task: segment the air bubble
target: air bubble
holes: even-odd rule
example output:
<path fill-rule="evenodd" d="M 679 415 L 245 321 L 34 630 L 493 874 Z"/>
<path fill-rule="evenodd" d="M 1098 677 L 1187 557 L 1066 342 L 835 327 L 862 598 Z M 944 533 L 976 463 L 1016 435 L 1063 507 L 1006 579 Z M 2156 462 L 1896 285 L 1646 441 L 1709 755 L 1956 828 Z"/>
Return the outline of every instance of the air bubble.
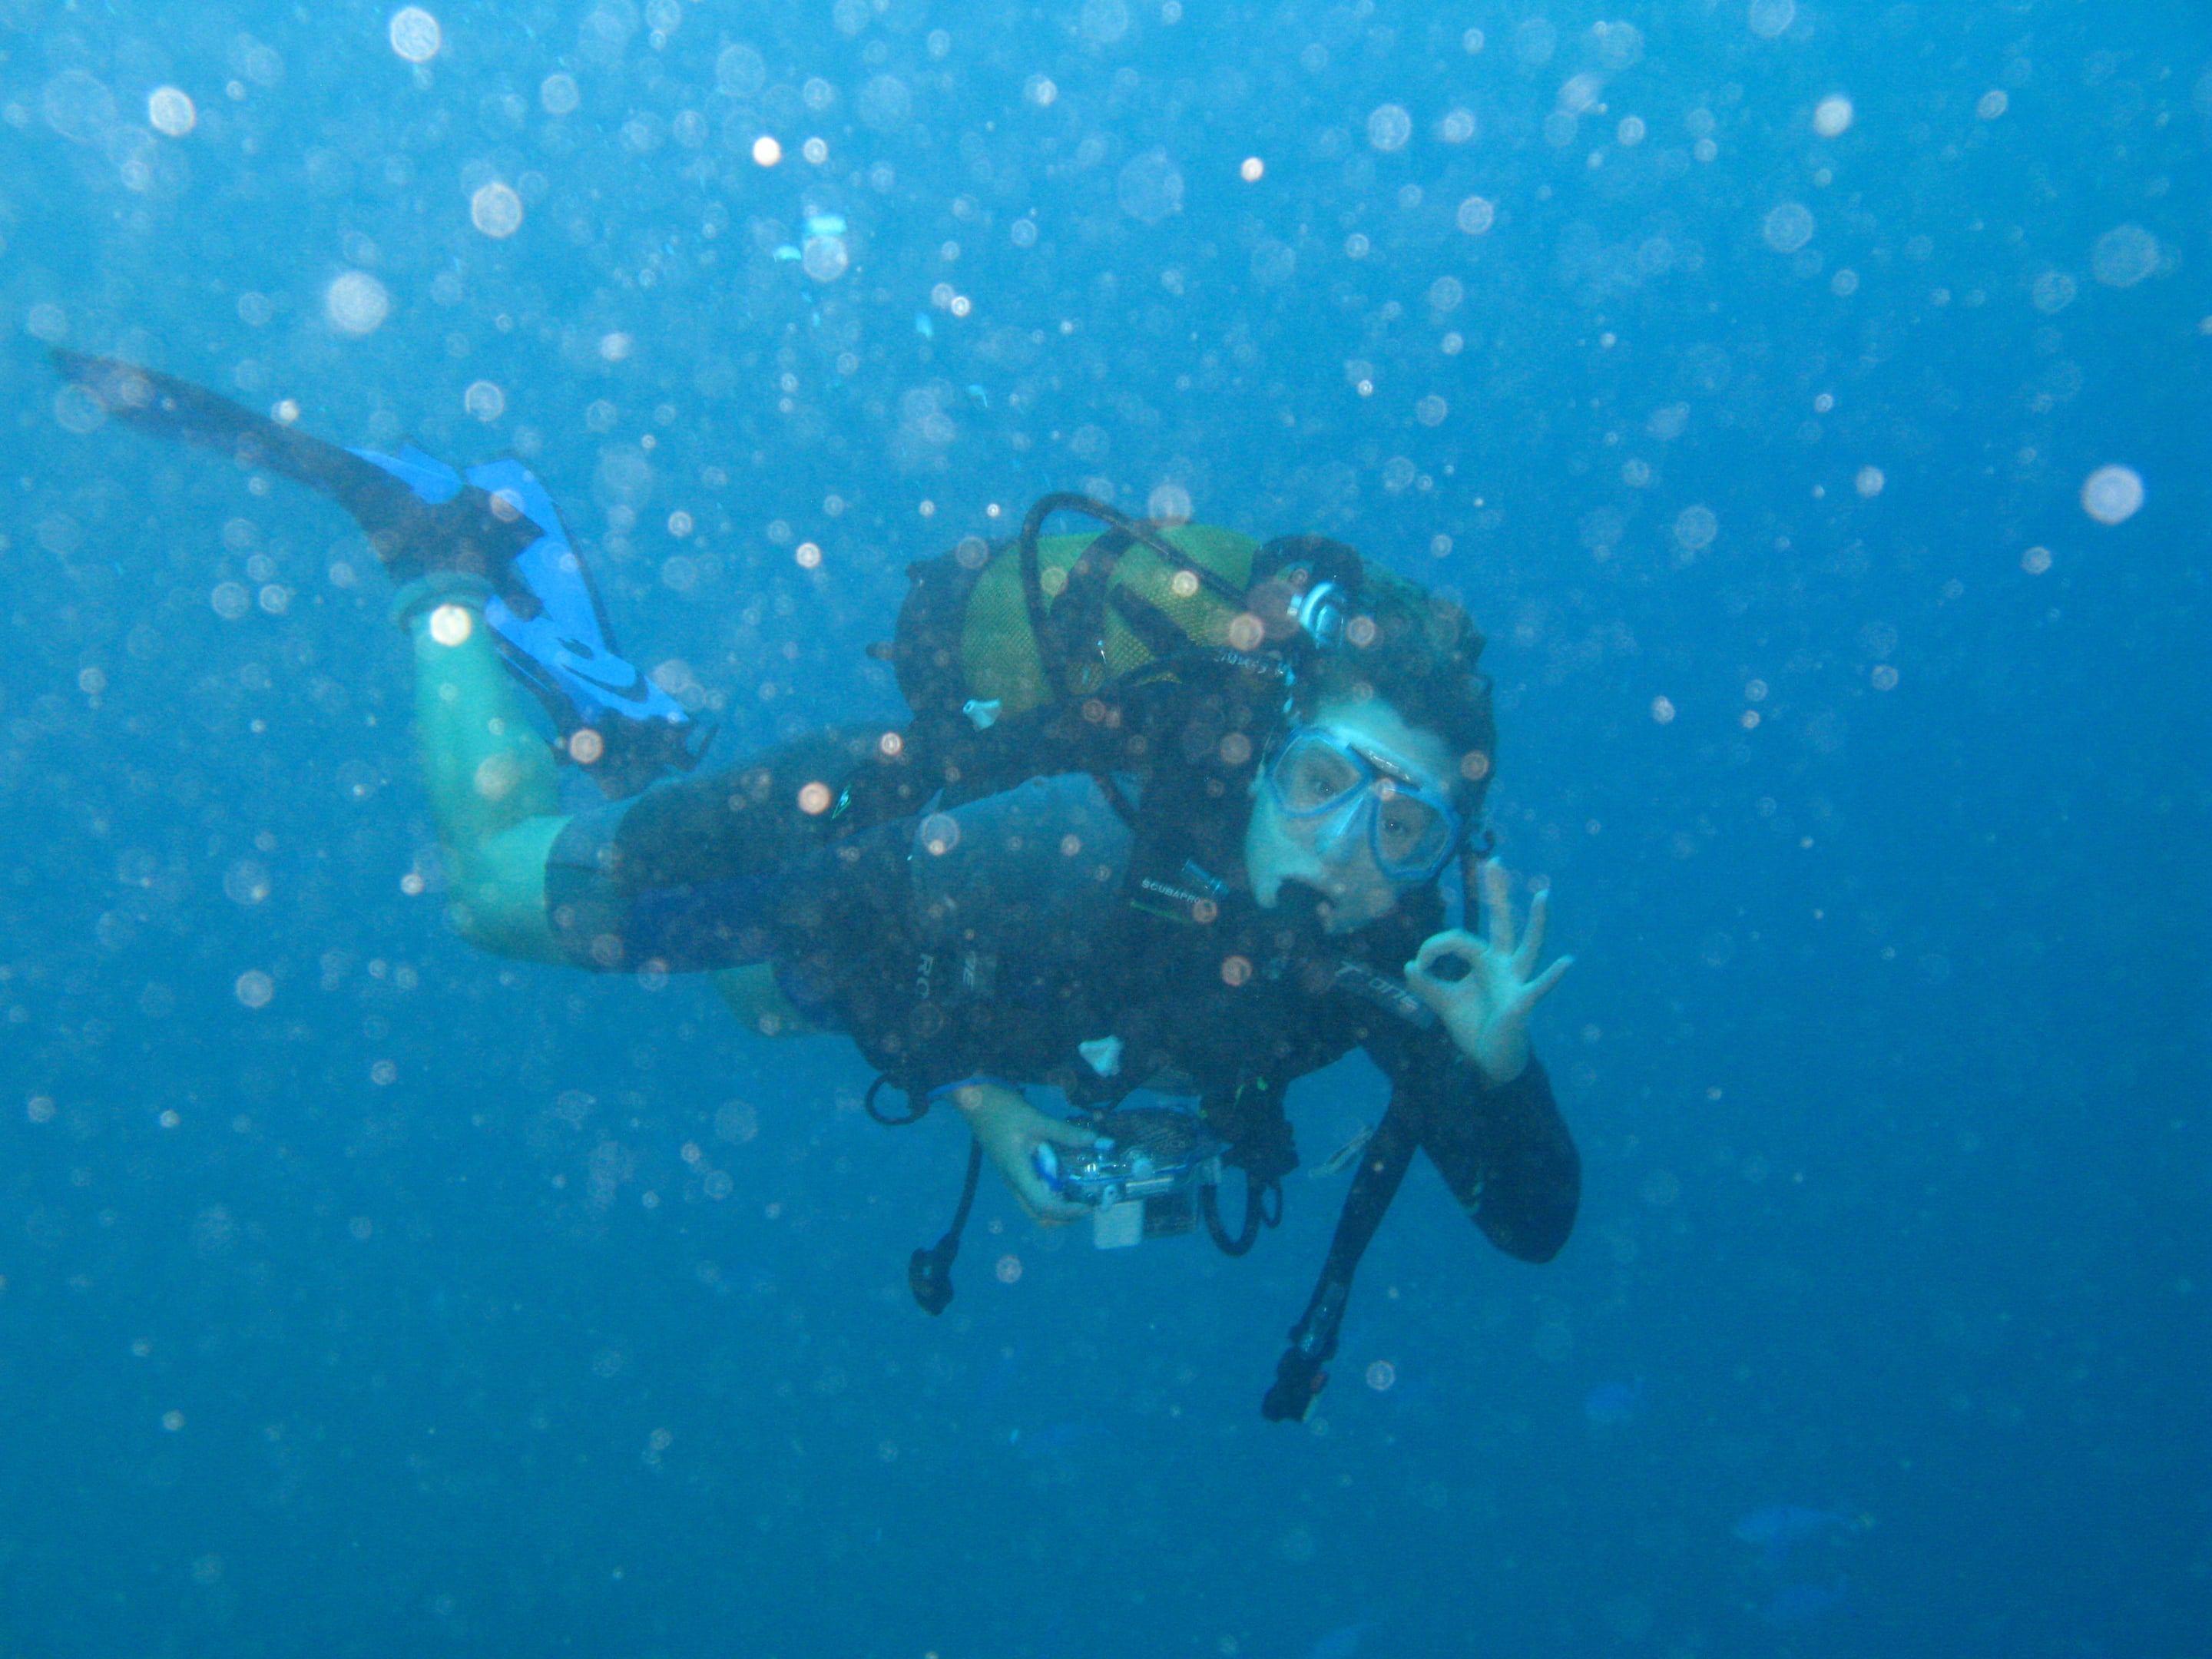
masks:
<path fill-rule="evenodd" d="M 2141 476 L 2132 469 L 2118 464 L 2099 468 L 2086 478 L 2081 494 L 2081 507 L 2089 516 L 2103 525 L 2116 526 L 2133 516 L 2144 505 L 2145 488 Z"/>
<path fill-rule="evenodd" d="M 442 47 L 442 29 L 437 19 L 423 9 L 410 6 L 392 15 L 388 29 L 388 38 L 392 50 L 404 60 L 416 64 L 426 64 L 436 57 Z"/>
<path fill-rule="evenodd" d="M 1801 204 L 1790 202 L 1776 205 L 1765 217 L 1762 234 L 1766 245 L 1776 252 L 1786 254 L 1796 252 L 1811 240 L 1815 229 L 1815 221 L 1810 211 Z"/>
<path fill-rule="evenodd" d="M 386 289 L 376 277 L 358 270 L 343 271 L 328 286 L 325 295 L 325 312 L 327 320 L 342 333 L 356 337 L 365 337 L 380 326 L 389 314 L 390 301 Z"/>
<path fill-rule="evenodd" d="M 840 278 L 849 267 L 850 257 L 847 243 L 842 237 L 833 235 L 817 235 L 807 239 L 803 246 L 801 264 L 805 274 L 817 283 L 828 283 Z"/>
<path fill-rule="evenodd" d="M 1698 503 L 1686 508 L 1677 516 L 1673 532 L 1676 543 L 1684 551 L 1694 553 L 1711 544 L 1717 536 L 1717 518 L 1709 507 Z"/>
<path fill-rule="evenodd" d="M 1796 13 L 1796 0 L 1752 0 L 1748 13 L 1748 25 L 1752 33 L 1763 39 L 1776 39 L 1785 33 L 1795 21 Z"/>
<path fill-rule="evenodd" d="M 197 111 L 192 100 L 182 90 L 173 86 L 164 86 L 155 89 L 148 98 L 148 124 L 164 136 L 174 138 L 187 135 L 197 124 Z"/>
<path fill-rule="evenodd" d="M 504 182 L 494 181 L 479 187 L 471 198 L 471 222 L 478 231 L 495 239 L 503 239 L 513 234 L 523 222 L 524 209 L 520 196 Z"/>
<path fill-rule="evenodd" d="M 2155 238 L 2142 226 L 2130 223 L 2117 227 L 2099 239 L 2092 251 L 2092 271 L 2099 282 L 2118 288 L 2130 287 L 2153 273 L 2160 260 L 2160 246 Z"/>
<path fill-rule="evenodd" d="M 1411 137 L 1413 125 L 1410 114 L 1403 106 L 1395 104 L 1385 104 L 1375 109 L 1369 117 L 1367 125 L 1368 140 L 1371 147 L 1379 151 L 1394 152 L 1403 148 Z"/>
<path fill-rule="evenodd" d="M 1158 224 L 1181 210 L 1185 183 L 1178 167 L 1164 149 L 1156 149 L 1136 156 L 1122 168 L 1116 183 L 1116 199 L 1124 212 L 1145 224 Z"/>

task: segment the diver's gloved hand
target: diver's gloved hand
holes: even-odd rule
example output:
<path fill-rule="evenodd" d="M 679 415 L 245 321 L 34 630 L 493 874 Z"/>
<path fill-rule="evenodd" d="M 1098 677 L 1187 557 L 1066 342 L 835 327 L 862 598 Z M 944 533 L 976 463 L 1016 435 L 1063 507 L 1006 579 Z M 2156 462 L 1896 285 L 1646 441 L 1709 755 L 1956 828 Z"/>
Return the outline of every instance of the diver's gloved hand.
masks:
<path fill-rule="evenodd" d="M 1066 1201 L 1053 1194 L 1036 1169 L 1035 1152 L 1042 1143 L 1086 1150 L 1111 1144 L 1088 1128 L 1050 1117 L 1031 1107 L 1018 1091 L 1005 1085 L 980 1079 L 961 1084 L 951 1096 L 987 1157 L 1030 1217 L 1045 1225 L 1061 1225 L 1092 1213 L 1089 1206 Z"/>
<path fill-rule="evenodd" d="M 1538 974 L 1547 915 L 1547 892 L 1540 889 L 1531 901 L 1526 934 L 1516 944 L 1508 873 L 1502 863 L 1469 856 L 1467 884 L 1471 915 L 1478 875 L 1487 913 L 1486 941 L 1462 930 L 1449 930 L 1431 936 L 1404 969 L 1407 986 L 1440 1019 L 1457 1048 L 1494 1089 L 1516 1079 L 1529 1062 L 1528 1025 L 1536 1004 L 1555 987 L 1574 959 L 1565 956 Z M 1447 962 L 1460 967 L 1456 977 L 1443 977 L 1437 969 Z"/>

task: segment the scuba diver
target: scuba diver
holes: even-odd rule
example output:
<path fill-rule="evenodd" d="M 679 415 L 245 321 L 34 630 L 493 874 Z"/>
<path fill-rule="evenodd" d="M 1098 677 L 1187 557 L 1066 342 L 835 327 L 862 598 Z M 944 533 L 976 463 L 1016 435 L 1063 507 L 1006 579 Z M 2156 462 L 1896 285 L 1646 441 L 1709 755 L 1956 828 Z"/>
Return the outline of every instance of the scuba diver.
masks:
<path fill-rule="evenodd" d="M 948 1102 L 972 1130 L 965 1184 L 951 1230 L 908 1264 L 916 1301 L 939 1312 L 982 1162 L 1046 1224 L 1089 1218 L 1102 1245 L 1204 1224 L 1223 1249 L 1242 1255 L 1280 1215 L 1283 1179 L 1298 1163 L 1282 1097 L 1291 1083 L 1361 1047 L 1390 1080 L 1389 1106 L 1363 1147 L 1323 1269 L 1262 1404 L 1270 1419 L 1303 1420 L 1322 1390 L 1358 1263 L 1419 1148 L 1480 1230 L 1509 1255 L 1542 1263 L 1565 1245 L 1579 1204 L 1580 1160 L 1528 1039 L 1530 1015 L 1572 959 L 1540 968 L 1547 896 L 1537 892 L 1517 937 L 1506 878 L 1479 828 L 1496 741 L 1481 635 L 1462 611 L 1316 535 L 1255 541 L 1212 526 L 1141 522 L 1082 496 L 1048 495 L 999 546 L 975 538 L 916 566 L 888 659 L 914 714 L 905 725 L 830 727 L 712 774 L 696 770 L 698 734 L 684 709 L 619 654 L 590 576 L 543 486 L 513 459 L 458 471 L 408 446 L 398 457 L 336 447 L 164 374 L 60 351 L 56 362 L 120 423 L 300 481 L 337 500 L 362 527 L 396 586 L 392 617 L 412 645 L 423 775 L 451 871 L 449 916 L 464 939 L 496 955 L 603 971 L 708 972 L 737 1012 L 765 1033 L 842 1033 L 878 1071 L 869 1113 L 900 1123 Z M 1242 1226 L 1227 1226 L 1216 1195 L 1224 1166 L 1245 1174 Z M 563 805 L 562 766 L 591 776 L 605 798 L 575 811 Z M 1056 1088 L 1079 1115 L 1049 1116 L 1023 1090 Z M 1046 536 L 1057 513 L 1088 515 L 1095 532 Z M 1196 1109 L 1131 1104 L 1138 1090 Z M 886 1087 L 905 1095 L 903 1115 L 878 1105 Z"/>

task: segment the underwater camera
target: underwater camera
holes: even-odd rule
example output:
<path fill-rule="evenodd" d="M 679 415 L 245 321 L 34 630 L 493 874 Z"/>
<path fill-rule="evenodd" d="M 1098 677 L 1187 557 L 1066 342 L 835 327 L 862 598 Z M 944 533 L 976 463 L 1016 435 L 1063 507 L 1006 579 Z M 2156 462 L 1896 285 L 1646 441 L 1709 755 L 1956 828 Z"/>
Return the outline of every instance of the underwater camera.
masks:
<path fill-rule="evenodd" d="M 1101 1249 L 1133 1247 L 1145 1239 L 1189 1232 L 1195 1227 L 1199 1189 L 1219 1182 L 1224 1144 L 1209 1133 L 1198 1112 L 1173 1107 L 1134 1107 L 1097 1114 L 1084 1121 L 1112 1144 L 1085 1150 L 1041 1145 L 1033 1156 L 1037 1173 L 1055 1194 L 1066 1201 L 1092 1206 L 1093 1244 Z"/>

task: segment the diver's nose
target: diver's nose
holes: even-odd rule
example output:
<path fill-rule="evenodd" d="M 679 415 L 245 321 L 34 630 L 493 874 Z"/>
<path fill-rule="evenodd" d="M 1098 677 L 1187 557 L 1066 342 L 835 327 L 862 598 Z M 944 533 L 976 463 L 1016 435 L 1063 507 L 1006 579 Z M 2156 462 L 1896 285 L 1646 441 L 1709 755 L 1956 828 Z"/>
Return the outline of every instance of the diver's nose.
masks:
<path fill-rule="evenodd" d="M 1364 831 L 1366 811 L 1372 809 L 1365 803 L 1362 803 L 1340 819 L 1334 831 L 1323 836 L 1316 850 L 1322 865 L 1340 869 L 1352 864 L 1358 859 L 1365 840 Z"/>

